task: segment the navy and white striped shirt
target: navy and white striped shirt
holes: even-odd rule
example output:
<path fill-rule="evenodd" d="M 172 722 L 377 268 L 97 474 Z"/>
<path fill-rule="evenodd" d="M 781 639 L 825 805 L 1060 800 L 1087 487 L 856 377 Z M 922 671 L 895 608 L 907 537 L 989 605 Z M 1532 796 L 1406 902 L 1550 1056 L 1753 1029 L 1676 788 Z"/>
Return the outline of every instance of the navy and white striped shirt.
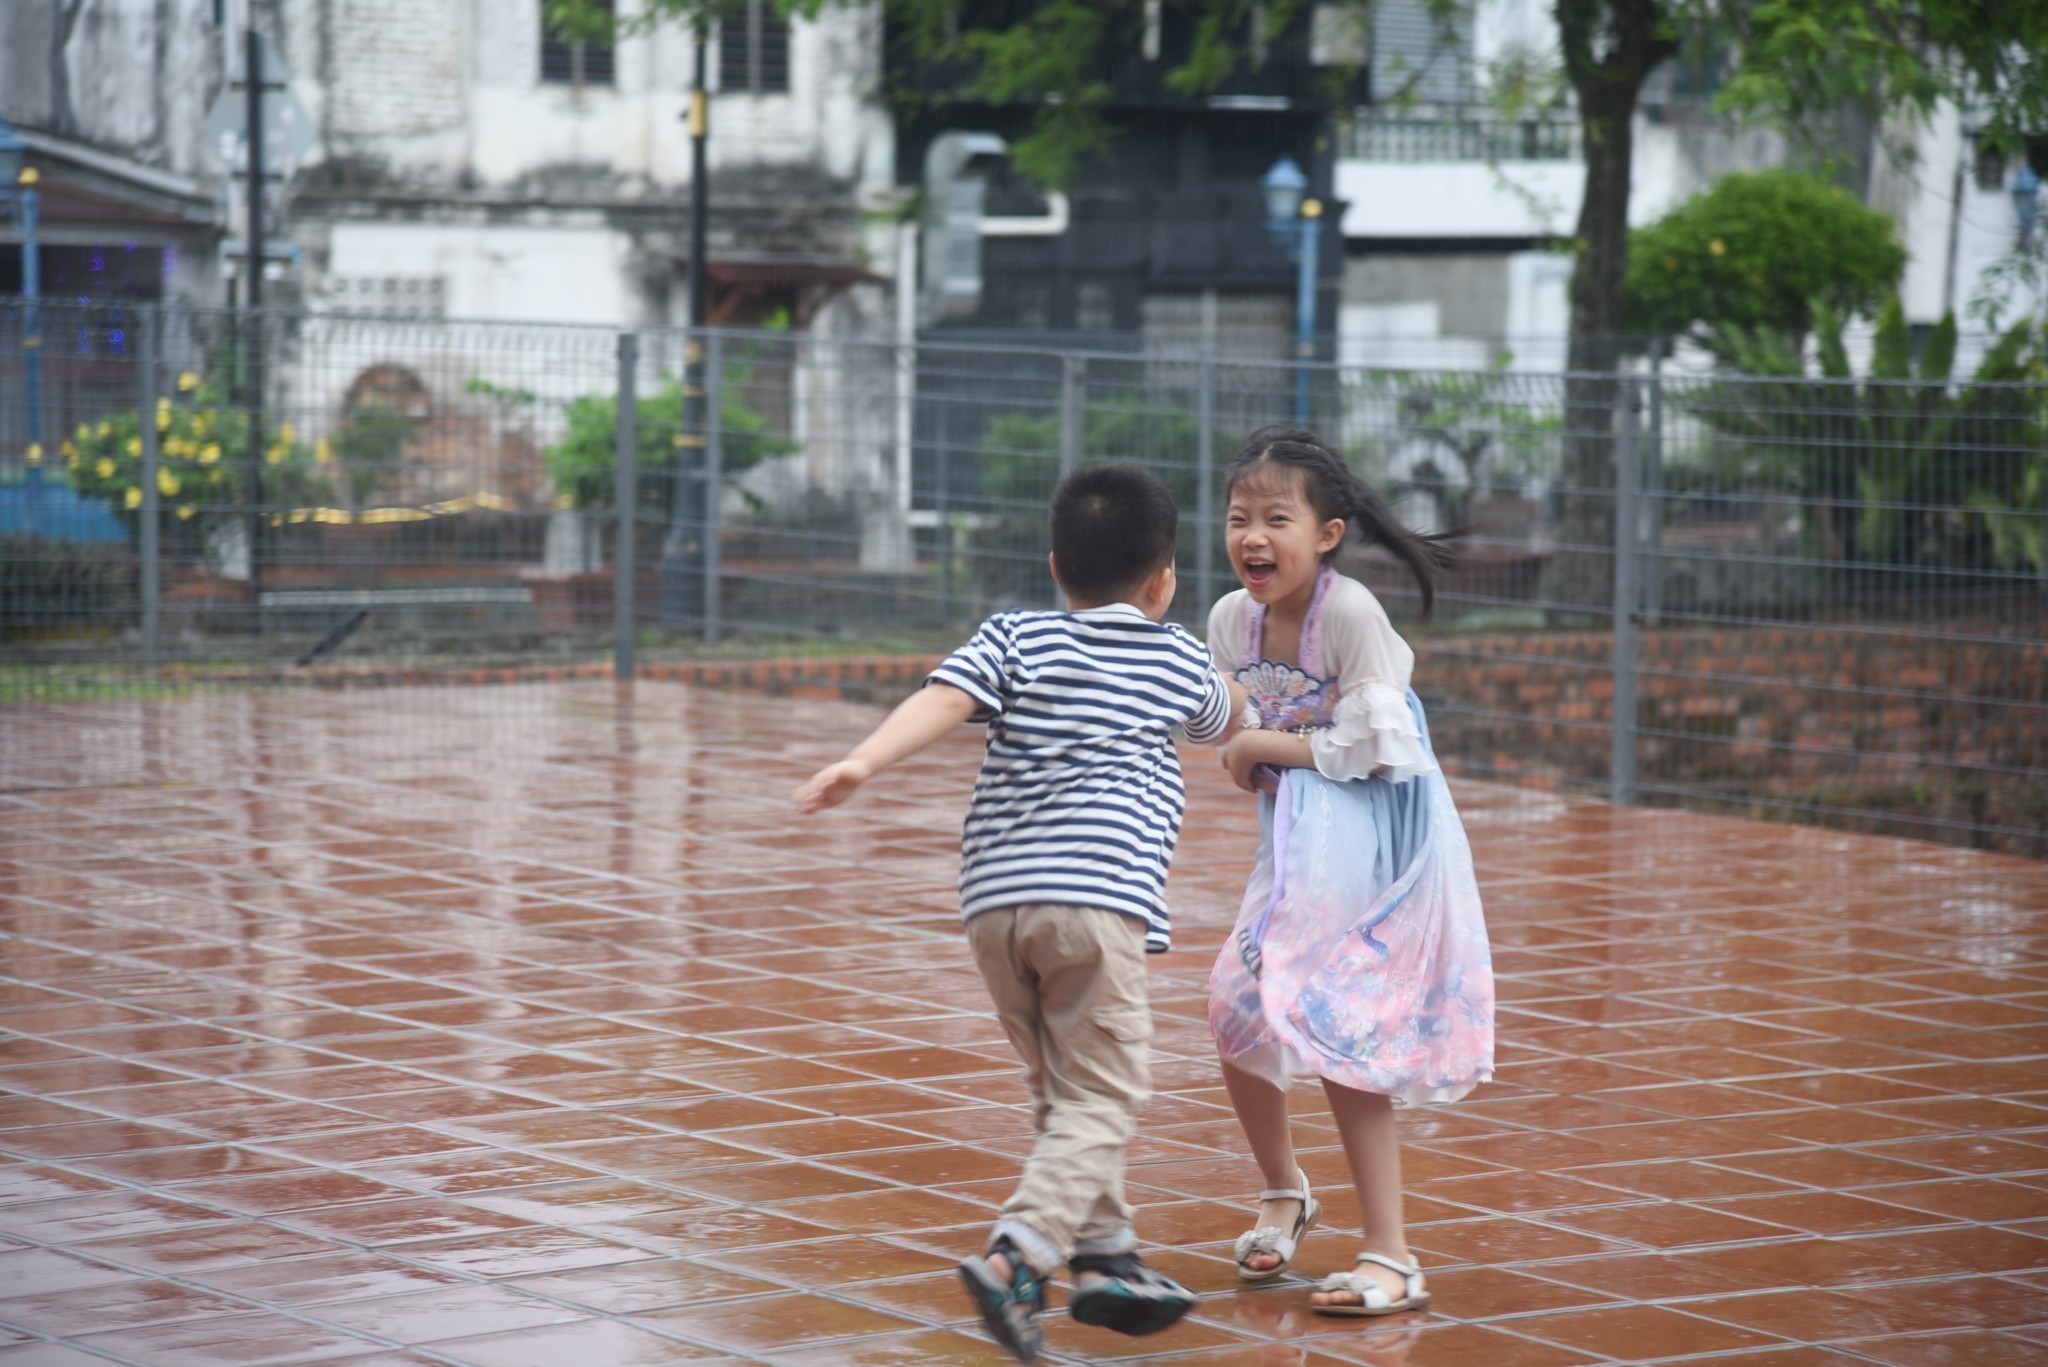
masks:
<path fill-rule="evenodd" d="M 1151 622 L 1133 605 L 1117 604 L 1076 612 L 1020 611 L 997 614 L 928 677 L 966 691 L 980 706 L 975 719 L 989 721 L 987 751 L 963 832 L 962 916 L 1038 902 L 1099 907 L 1144 921 L 1149 952 L 1163 952 L 1171 945 L 1163 885 L 1185 808 L 1185 790 L 1170 730 L 1180 724 L 1197 743 L 1222 736 L 1231 717 L 1228 688 L 1205 646 L 1179 626 Z"/>

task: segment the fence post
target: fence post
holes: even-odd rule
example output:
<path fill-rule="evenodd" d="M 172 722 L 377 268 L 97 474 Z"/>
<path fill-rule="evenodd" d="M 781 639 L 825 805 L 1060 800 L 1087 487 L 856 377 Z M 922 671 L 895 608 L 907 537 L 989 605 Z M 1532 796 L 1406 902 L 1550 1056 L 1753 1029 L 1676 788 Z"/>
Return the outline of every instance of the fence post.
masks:
<path fill-rule="evenodd" d="M 706 645 L 717 645 L 721 632 L 720 564 L 721 494 L 723 451 L 722 399 L 723 395 L 723 337 L 714 333 L 708 338 L 704 370 L 706 455 L 701 506 L 704 524 L 702 534 L 704 619 L 701 638 Z"/>
<path fill-rule="evenodd" d="M 145 669 L 153 673 L 160 665 L 160 537 L 159 486 L 160 436 L 156 422 L 160 315 L 147 304 L 136 311 L 139 434 L 141 441 L 141 503 L 139 537 L 142 653 Z"/>
<path fill-rule="evenodd" d="M 1061 479 L 1080 466 L 1082 454 L 1085 377 L 1085 359 L 1077 355 L 1063 355 L 1062 360 L 1060 427 L 1060 442 L 1058 456 L 1058 475 Z M 1053 607 L 1061 611 L 1067 606 L 1063 592 L 1055 584 L 1053 592 Z"/>
<path fill-rule="evenodd" d="M 1661 610 L 1663 496 L 1664 492 L 1662 363 L 1664 343 L 1659 339 L 1651 342 L 1647 391 L 1647 434 L 1644 450 L 1643 488 L 1644 492 L 1645 552 L 1642 565 L 1643 585 L 1643 621 L 1646 626 L 1658 626 Z"/>
<path fill-rule="evenodd" d="M 617 342 L 614 505 L 616 512 L 614 567 L 614 679 L 631 681 L 636 671 L 637 485 L 637 372 L 639 345 L 636 332 L 620 332 Z"/>
<path fill-rule="evenodd" d="M 1620 376 L 1615 391 L 1614 433 L 1615 470 L 1612 668 L 1613 710 L 1610 800 L 1618 805 L 1634 803 L 1636 783 L 1637 612 L 1639 603 L 1638 498 L 1641 478 L 1639 445 L 1640 403 L 1637 380 Z"/>
<path fill-rule="evenodd" d="M 1198 614 L 1204 613 L 1217 597 L 1213 581 L 1216 522 L 1215 503 L 1215 407 L 1216 355 L 1213 329 L 1204 328 L 1199 367 L 1197 469 L 1197 530 L 1196 579 Z"/>

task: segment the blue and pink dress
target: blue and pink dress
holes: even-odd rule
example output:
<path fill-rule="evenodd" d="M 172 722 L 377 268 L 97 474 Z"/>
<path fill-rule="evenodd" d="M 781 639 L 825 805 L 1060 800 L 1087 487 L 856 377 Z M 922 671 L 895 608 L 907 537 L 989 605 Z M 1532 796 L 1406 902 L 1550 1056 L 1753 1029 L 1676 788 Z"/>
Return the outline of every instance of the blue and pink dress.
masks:
<path fill-rule="evenodd" d="M 1429 743 L 1423 710 L 1409 683 L 1415 658 L 1366 586 L 1324 567 L 1302 627 L 1299 667 L 1260 655 L 1265 609 L 1240 590 L 1220 599 L 1210 617 L 1210 647 L 1218 665 L 1248 689 L 1262 728 L 1306 732 L 1316 767 L 1279 769 L 1278 793 L 1259 797 L 1262 844 L 1237 922 L 1212 971 L 1209 1016 L 1222 1058 L 1281 1087 L 1305 1073 L 1406 1104 L 1455 1101 L 1492 1075 L 1494 1044 L 1494 985 L 1485 922 L 1465 833 Z"/>

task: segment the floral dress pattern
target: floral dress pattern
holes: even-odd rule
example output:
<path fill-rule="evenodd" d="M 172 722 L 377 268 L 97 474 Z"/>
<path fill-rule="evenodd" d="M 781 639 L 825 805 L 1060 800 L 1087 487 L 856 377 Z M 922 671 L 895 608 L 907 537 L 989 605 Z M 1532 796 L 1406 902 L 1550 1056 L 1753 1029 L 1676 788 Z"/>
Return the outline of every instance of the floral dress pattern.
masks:
<path fill-rule="evenodd" d="M 1259 798 L 1262 833 L 1259 855 L 1234 932 L 1212 970 L 1209 1018 L 1223 1059 L 1281 1086 L 1305 1072 L 1406 1104 L 1455 1100 L 1492 1075 L 1494 987 L 1484 919 L 1465 834 L 1429 745 L 1423 708 L 1406 681 L 1413 660 L 1367 592 L 1325 568 L 1302 630 L 1301 667 L 1260 657 L 1263 610 L 1245 607 L 1240 640 L 1218 640 L 1224 605 L 1212 620 L 1212 651 L 1248 690 L 1263 728 L 1309 731 L 1317 767 L 1281 769 L 1277 793 Z M 1350 651 L 1353 660 L 1380 659 L 1389 675 L 1347 678 L 1325 664 L 1331 602 L 1342 599 L 1341 612 L 1378 614 L 1345 639 L 1393 644 Z"/>

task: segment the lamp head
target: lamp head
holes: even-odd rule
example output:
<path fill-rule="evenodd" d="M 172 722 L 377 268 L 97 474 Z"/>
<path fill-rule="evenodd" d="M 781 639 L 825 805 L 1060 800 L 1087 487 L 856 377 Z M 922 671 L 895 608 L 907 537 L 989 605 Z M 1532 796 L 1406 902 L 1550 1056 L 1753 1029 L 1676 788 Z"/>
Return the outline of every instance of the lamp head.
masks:
<path fill-rule="evenodd" d="M 1262 179 L 1262 188 L 1266 204 L 1269 227 L 1276 229 L 1290 226 L 1299 215 L 1309 183 L 1308 178 L 1291 156 L 1284 156 L 1269 169 Z"/>
<path fill-rule="evenodd" d="M 2041 180 L 2029 165 L 2022 162 L 2011 184 L 2010 192 L 2014 205 L 2020 245 L 2025 246 L 2030 242 L 2038 215 Z"/>

